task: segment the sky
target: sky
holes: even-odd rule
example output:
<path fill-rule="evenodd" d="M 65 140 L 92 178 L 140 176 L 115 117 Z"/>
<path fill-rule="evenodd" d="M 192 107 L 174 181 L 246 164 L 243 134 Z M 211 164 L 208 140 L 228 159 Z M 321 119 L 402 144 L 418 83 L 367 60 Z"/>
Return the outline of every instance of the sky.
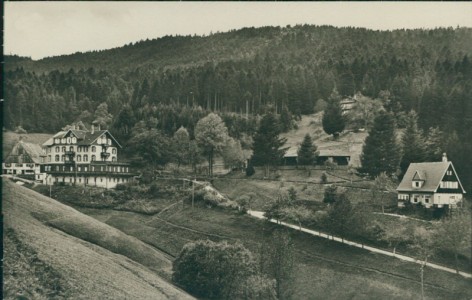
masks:
<path fill-rule="evenodd" d="M 34 59 L 71 53 L 114 48 L 136 41 L 161 37 L 167 35 L 206 35 L 245 27 L 280 26 L 303 24 L 363 27 L 372 29 L 387 30 L 403 28 L 472 27 L 472 2 L 466 2 L 286 2 L 58 2 L 4 2 L 4 53 L 30 57 Z"/>

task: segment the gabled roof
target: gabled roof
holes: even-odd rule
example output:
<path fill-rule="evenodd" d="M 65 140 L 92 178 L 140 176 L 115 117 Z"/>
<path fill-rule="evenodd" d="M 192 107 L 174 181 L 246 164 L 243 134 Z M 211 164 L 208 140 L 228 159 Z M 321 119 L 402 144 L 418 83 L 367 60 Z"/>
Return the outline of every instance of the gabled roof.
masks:
<path fill-rule="evenodd" d="M 19 141 L 13 148 L 9 155 L 6 157 L 5 162 L 10 163 L 16 163 L 20 162 L 19 157 L 23 156 L 22 160 L 23 160 L 24 156 L 23 155 L 25 154 L 18 154 L 19 147 L 20 148 L 22 148 L 27 156 L 30 158 L 32 163 L 37 163 L 37 164 L 41 163 L 41 156 L 43 155 L 43 151 L 40 145 L 32 143 L 22 142 L 24 141 Z M 28 163 L 28 161 L 22 161 L 21 162 L 22 163 Z"/>
<path fill-rule="evenodd" d="M 62 138 L 67 136 L 71 133 L 77 137 L 77 145 L 90 145 L 96 141 L 102 134 L 108 134 L 111 139 L 121 148 L 123 147 L 120 144 L 113 136 L 108 130 L 96 130 L 93 132 L 85 130 L 70 129 L 66 131 L 61 131 L 57 133 L 50 139 L 45 142 L 42 146 L 50 146 L 54 144 L 54 138 Z"/>
<path fill-rule="evenodd" d="M 425 174 L 424 170 L 416 170 L 414 177 L 413 175 L 413 180 L 424 181 L 426 180 L 426 172 Z"/>
<path fill-rule="evenodd" d="M 439 186 L 441 181 L 450 165 L 451 165 L 457 177 L 457 174 L 450 160 L 445 162 L 435 162 L 413 163 L 410 164 L 402 180 L 397 188 L 397 191 L 408 191 L 431 192 L 436 192 Z M 412 188 L 412 180 L 424 180 L 424 184 L 419 188 Z M 459 184 L 464 193 L 466 193 L 462 186 L 459 179 Z"/>
<path fill-rule="evenodd" d="M 319 149 L 318 152 L 318 157 L 350 157 L 351 155 L 351 154 L 348 150 L 340 148 L 331 149 L 327 148 L 329 149 Z"/>

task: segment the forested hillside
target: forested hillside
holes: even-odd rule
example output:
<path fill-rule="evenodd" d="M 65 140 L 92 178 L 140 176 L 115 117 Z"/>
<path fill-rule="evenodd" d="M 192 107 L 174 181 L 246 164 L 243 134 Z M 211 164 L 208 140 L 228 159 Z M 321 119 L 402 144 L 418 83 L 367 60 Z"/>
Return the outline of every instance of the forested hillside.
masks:
<path fill-rule="evenodd" d="M 377 31 L 358 28 L 337 28 L 329 26 L 305 26 L 249 28 L 204 36 L 169 36 L 140 42 L 113 49 L 48 58 L 36 61 L 16 56 L 7 56 L 5 60 L 5 86 L 4 128 L 14 129 L 20 126 L 29 132 L 54 132 L 73 121 L 80 120 L 86 123 L 105 118 L 115 133 L 126 140 L 132 127 L 140 120 L 149 120 L 166 134 L 171 135 L 181 126 L 188 128 L 191 136 L 194 124 L 210 111 L 216 111 L 223 115 L 232 136 L 245 132 L 253 134 L 255 119 L 248 122 L 240 116 L 262 114 L 269 103 L 280 113 L 287 110 L 296 115 L 313 113 L 319 99 L 329 100 L 334 88 L 344 97 L 358 92 L 370 97 L 382 99 L 384 107 L 395 115 L 398 126 L 403 126 L 406 113 L 413 109 L 417 112 L 419 127 L 425 131 L 432 127 L 439 127 L 445 134 L 444 142 L 455 152 L 450 155 L 457 165 L 470 166 L 472 131 L 472 28 L 443 28 L 431 30 L 411 30 Z M 468 169 L 462 173 L 472 174 Z"/>

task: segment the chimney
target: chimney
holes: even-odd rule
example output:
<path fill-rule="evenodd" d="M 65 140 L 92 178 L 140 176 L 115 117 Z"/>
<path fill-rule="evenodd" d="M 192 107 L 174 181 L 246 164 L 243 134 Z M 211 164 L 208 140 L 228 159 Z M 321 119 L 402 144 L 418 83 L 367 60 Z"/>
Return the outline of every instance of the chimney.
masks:
<path fill-rule="evenodd" d="M 443 153 L 442 160 L 443 162 L 447 162 L 448 161 L 446 153 Z"/>
<path fill-rule="evenodd" d="M 91 134 L 94 134 L 94 124 L 92 124 L 91 127 Z"/>

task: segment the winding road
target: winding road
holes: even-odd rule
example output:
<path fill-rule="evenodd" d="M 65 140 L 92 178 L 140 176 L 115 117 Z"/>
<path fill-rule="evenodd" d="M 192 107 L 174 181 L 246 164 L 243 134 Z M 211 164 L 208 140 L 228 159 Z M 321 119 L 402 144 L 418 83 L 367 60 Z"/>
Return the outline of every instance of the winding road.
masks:
<path fill-rule="evenodd" d="M 397 258 L 401 260 L 415 263 L 421 265 L 423 262 L 417 259 L 408 256 L 397 254 L 377 248 L 368 246 L 358 243 L 337 237 L 320 232 L 284 222 L 271 219 L 269 221 L 277 224 L 307 233 L 311 235 L 316 236 L 327 239 L 346 244 L 351 246 L 368 250 L 372 252 L 381 254 Z M 461 271 L 458 272 L 454 269 L 431 263 L 427 261 L 426 266 L 448 272 L 458 274 L 466 278 L 472 278 L 472 274 Z M 259 219 L 266 219 L 264 216 L 264 212 L 258 211 L 249 210 L 247 213 L 250 215 Z"/>

